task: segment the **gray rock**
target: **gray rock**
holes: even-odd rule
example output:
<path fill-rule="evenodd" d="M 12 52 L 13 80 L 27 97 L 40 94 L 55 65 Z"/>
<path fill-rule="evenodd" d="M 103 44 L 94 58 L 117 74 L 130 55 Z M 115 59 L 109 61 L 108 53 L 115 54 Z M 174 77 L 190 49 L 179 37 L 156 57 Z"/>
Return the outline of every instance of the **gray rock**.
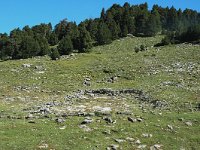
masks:
<path fill-rule="evenodd" d="M 31 64 L 23 64 L 22 67 L 27 68 L 29 68 L 33 65 Z"/>
<path fill-rule="evenodd" d="M 173 130 L 174 129 L 172 125 L 167 125 L 168 129 Z"/>
<path fill-rule="evenodd" d="M 111 144 L 108 148 L 107 146 L 107 150 L 117 150 L 119 147 L 119 145 L 112 144 L 112 146 Z"/>
<path fill-rule="evenodd" d="M 84 130 L 82 131 L 88 132 L 92 131 L 92 129 L 85 125 L 81 125 L 78 127 Z"/>
<path fill-rule="evenodd" d="M 65 119 L 61 118 L 57 118 L 54 120 L 58 123 L 64 123 L 65 121 Z"/>
<path fill-rule="evenodd" d="M 89 124 L 93 122 L 93 119 L 88 117 L 86 117 L 82 122 L 81 124 Z"/>
<path fill-rule="evenodd" d="M 141 144 L 141 141 L 139 139 L 135 141 L 135 144 Z"/>
<path fill-rule="evenodd" d="M 163 145 L 157 144 L 156 144 L 152 146 L 151 145 L 150 150 L 161 150 Z"/>
<path fill-rule="evenodd" d="M 142 122 L 144 120 L 141 118 L 137 118 L 138 123 L 139 122 Z"/>
<path fill-rule="evenodd" d="M 136 148 L 141 149 L 147 148 L 145 147 L 148 145 L 140 145 Z"/>
<path fill-rule="evenodd" d="M 190 121 L 188 121 L 184 123 L 188 126 L 192 126 L 192 122 Z"/>
<path fill-rule="evenodd" d="M 104 118 L 103 116 L 103 120 L 104 120 L 108 123 L 113 123 L 114 122 L 111 117 L 109 117 L 105 116 Z"/>
<path fill-rule="evenodd" d="M 130 117 L 126 118 L 129 119 L 127 120 L 133 123 L 138 121 L 137 120 L 137 119 Z"/>
<path fill-rule="evenodd" d="M 125 140 L 123 139 L 115 139 L 115 142 L 120 143 L 125 142 Z"/>

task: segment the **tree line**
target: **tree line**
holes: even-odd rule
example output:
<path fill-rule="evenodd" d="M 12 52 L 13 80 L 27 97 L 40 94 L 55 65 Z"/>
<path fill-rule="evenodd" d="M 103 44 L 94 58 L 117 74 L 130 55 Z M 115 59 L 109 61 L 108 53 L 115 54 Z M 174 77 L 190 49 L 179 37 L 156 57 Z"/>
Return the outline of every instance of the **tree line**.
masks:
<path fill-rule="evenodd" d="M 38 56 L 51 55 L 53 59 L 57 59 L 61 55 L 67 55 L 73 52 L 73 50 L 77 50 L 80 54 L 89 51 L 94 46 L 108 44 L 117 39 L 125 37 L 129 34 L 136 36 L 154 36 L 159 33 L 169 35 L 162 41 L 165 42 L 173 43 L 173 41 L 188 41 L 200 38 L 200 13 L 194 10 L 188 9 L 183 10 L 179 9 L 178 10 L 173 7 L 169 8 L 169 7 L 164 8 L 157 5 L 154 5 L 150 11 L 148 8 L 148 4 L 146 3 L 138 5 L 131 5 L 127 2 L 122 6 L 115 4 L 107 10 L 103 9 L 102 10 L 99 18 L 91 19 L 87 19 L 77 25 L 75 22 L 71 22 L 66 19 L 62 20 L 53 28 L 51 24 L 52 23 L 36 25 L 32 27 L 26 26 L 21 29 L 18 28 L 11 31 L 9 35 L 5 34 L 0 34 L 0 59 L 6 60 L 9 59 L 23 59 Z"/>

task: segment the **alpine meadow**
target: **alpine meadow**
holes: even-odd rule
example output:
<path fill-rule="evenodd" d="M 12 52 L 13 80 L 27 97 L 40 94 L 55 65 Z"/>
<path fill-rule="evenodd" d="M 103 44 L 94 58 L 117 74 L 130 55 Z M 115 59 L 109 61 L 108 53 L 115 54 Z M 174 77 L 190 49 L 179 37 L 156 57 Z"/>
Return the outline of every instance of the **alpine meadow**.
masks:
<path fill-rule="evenodd" d="M 37 25 L 14 29 L 9 33 L 0 33 L 0 150 L 141 150 L 200 150 L 200 14 L 197 10 L 187 9 L 183 10 L 172 7 L 162 7 L 156 4 L 150 9 L 147 3 L 132 5 L 127 2 L 123 5 L 114 4 L 108 9 L 103 8 L 99 18 L 87 19 L 77 24 L 66 19 L 62 20 L 53 27 L 51 23 L 42 23 Z"/>

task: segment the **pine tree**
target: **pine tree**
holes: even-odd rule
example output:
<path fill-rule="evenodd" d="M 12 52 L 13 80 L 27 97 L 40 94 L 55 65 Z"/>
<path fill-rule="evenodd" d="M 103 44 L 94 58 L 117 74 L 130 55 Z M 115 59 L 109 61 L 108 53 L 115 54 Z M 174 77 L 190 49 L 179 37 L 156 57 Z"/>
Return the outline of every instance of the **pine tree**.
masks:
<path fill-rule="evenodd" d="M 120 32 L 120 27 L 115 21 L 113 18 L 112 14 L 110 13 L 112 12 L 108 12 L 106 18 L 106 22 L 104 23 L 106 23 L 108 27 L 111 32 L 112 36 L 112 40 L 118 39 L 121 31 Z"/>
<path fill-rule="evenodd" d="M 80 53 L 83 53 L 89 51 L 89 49 L 91 49 L 93 45 L 92 44 L 92 40 L 89 32 L 87 31 L 84 23 L 83 23 L 79 25 L 79 30 L 80 34 L 79 39 L 79 49 L 78 49 Z"/>
<path fill-rule="evenodd" d="M 49 37 L 48 42 L 51 46 L 53 46 L 57 44 L 58 44 L 58 38 L 56 34 L 54 33 L 56 32 L 52 32 Z"/>
<path fill-rule="evenodd" d="M 24 59 L 33 57 L 38 55 L 40 51 L 40 47 L 38 41 L 33 38 L 33 37 L 28 36 L 24 38 L 23 38 L 20 48 L 20 50 L 17 57 L 19 58 L 23 58 Z"/>
<path fill-rule="evenodd" d="M 67 36 L 63 38 L 60 42 L 58 46 L 58 50 L 61 55 L 70 55 L 68 54 L 72 53 L 73 49 L 73 46 L 70 36 Z"/>
<path fill-rule="evenodd" d="M 111 43 L 112 39 L 112 35 L 107 25 L 107 24 L 102 21 L 101 21 L 98 26 L 97 39 L 98 44 L 101 45 L 107 44 Z"/>
<path fill-rule="evenodd" d="M 56 60 L 60 59 L 60 55 L 57 48 L 52 48 L 51 51 L 51 55 L 50 56 L 52 60 Z"/>
<path fill-rule="evenodd" d="M 63 19 L 65 20 L 60 21 L 60 23 L 55 26 L 55 32 L 59 40 L 60 40 L 68 34 L 66 34 L 67 30 L 67 23 L 68 25 L 67 19 Z"/>

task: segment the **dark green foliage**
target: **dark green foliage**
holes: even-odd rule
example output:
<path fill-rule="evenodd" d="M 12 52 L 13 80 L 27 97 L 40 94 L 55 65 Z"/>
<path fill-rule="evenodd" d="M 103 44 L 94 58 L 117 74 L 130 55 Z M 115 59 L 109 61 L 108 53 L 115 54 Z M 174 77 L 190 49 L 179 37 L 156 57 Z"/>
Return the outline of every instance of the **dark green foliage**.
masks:
<path fill-rule="evenodd" d="M 49 40 L 48 38 L 48 43 L 52 46 L 59 44 L 58 43 L 58 38 L 56 34 L 54 33 L 56 32 L 52 32 L 50 35 Z"/>
<path fill-rule="evenodd" d="M 79 39 L 78 43 L 79 41 L 79 49 L 78 49 L 80 53 L 86 52 L 90 50 L 88 49 L 91 49 L 93 45 L 92 44 L 92 40 L 89 32 L 87 31 L 84 23 L 83 23 L 79 25 L 79 32 L 80 34 Z"/>
<path fill-rule="evenodd" d="M 70 55 L 68 54 L 72 53 L 73 49 L 73 46 L 70 36 L 67 36 L 63 38 L 60 42 L 58 46 L 58 50 L 61 55 Z"/>
<path fill-rule="evenodd" d="M 39 35 L 35 38 L 38 42 L 40 47 L 40 50 L 38 55 L 42 56 L 47 55 L 50 53 L 50 48 L 49 47 L 48 40 L 40 35 Z"/>
<path fill-rule="evenodd" d="M 114 20 L 112 15 L 111 12 L 108 12 L 107 14 L 105 23 L 106 23 L 112 35 L 112 40 L 118 39 L 121 31 L 120 30 L 120 25 L 115 22 L 115 20 Z"/>
<path fill-rule="evenodd" d="M 88 32 L 89 32 L 91 37 L 93 41 L 97 41 L 97 37 L 96 39 L 98 29 L 99 19 L 93 19 L 95 20 L 90 19 L 88 22 L 88 24 L 86 28 Z"/>
<path fill-rule="evenodd" d="M 22 59 L 30 58 L 34 56 L 37 56 L 38 55 L 40 51 L 40 47 L 38 41 L 33 38 L 34 37 L 28 36 L 24 38 L 23 38 L 21 43 L 20 50 L 16 56 L 16 58 L 24 58 Z"/>
<path fill-rule="evenodd" d="M 112 39 L 112 35 L 111 32 L 108 27 L 107 24 L 102 21 L 101 21 L 98 26 L 97 39 L 98 44 L 101 45 L 107 44 L 111 43 Z"/>
<path fill-rule="evenodd" d="M 177 35 L 177 39 L 181 42 L 189 42 L 196 41 L 200 39 L 200 25 L 196 25 L 189 27 L 186 32 L 184 32 L 178 36 Z"/>
<path fill-rule="evenodd" d="M 60 59 L 60 55 L 57 48 L 52 48 L 51 51 L 51 55 L 50 56 L 52 60 L 56 60 Z"/>
<path fill-rule="evenodd" d="M 61 23 L 58 23 L 55 27 L 55 32 L 59 40 L 60 40 L 64 37 L 66 36 L 67 28 L 67 23 L 68 23 L 66 19 L 63 20 L 59 22 Z"/>

